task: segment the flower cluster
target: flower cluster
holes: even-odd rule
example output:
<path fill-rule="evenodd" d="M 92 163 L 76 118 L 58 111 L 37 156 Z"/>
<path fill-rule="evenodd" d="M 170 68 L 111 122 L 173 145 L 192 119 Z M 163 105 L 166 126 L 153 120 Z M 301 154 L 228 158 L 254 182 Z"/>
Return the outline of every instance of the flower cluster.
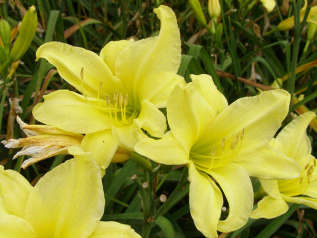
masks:
<path fill-rule="evenodd" d="M 311 145 L 305 129 L 316 114 L 308 112 L 297 117 L 274 138 L 289 110 L 290 96 L 287 91 L 279 89 L 262 92 L 258 95 L 239 99 L 229 105 L 226 98 L 217 88 L 209 75 L 191 75 L 191 82 L 187 83 L 177 73 L 181 57 L 181 40 L 176 18 L 172 10 L 164 5 L 154 10 L 161 21 L 160 35 L 140 40 L 125 40 L 109 42 L 98 55 L 85 49 L 58 42 L 45 43 L 37 51 L 37 58 L 44 58 L 55 66 L 61 77 L 81 93 L 65 90 L 58 90 L 45 96 L 43 102 L 36 105 L 33 110 L 34 118 L 45 125 L 27 125 L 20 121 L 20 125 L 29 137 L 4 142 L 8 148 L 24 147 L 17 155 L 33 155 L 23 167 L 60 153 L 71 153 L 75 158 L 65 162 L 46 174 L 33 188 L 16 172 L 0 169 L 0 208 L 4 215 L 0 219 L 0 231 L 7 237 L 103 237 L 139 237 L 130 227 L 113 222 L 99 222 L 104 206 L 101 176 L 117 154 L 134 151 L 160 164 L 187 166 L 190 185 L 189 197 L 190 213 L 198 230 L 210 238 L 218 236 L 218 231 L 231 232 L 245 225 L 249 218 L 273 218 L 286 212 L 288 208 L 287 202 L 304 204 L 317 209 L 317 181 L 316 160 L 311 154 Z M 254 195 L 250 177 L 259 178 L 265 195 L 253 211 Z M 227 207 L 228 215 L 221 220 L 223 207 Z M 166 117 L 160 108 L 166 108 Z"/>

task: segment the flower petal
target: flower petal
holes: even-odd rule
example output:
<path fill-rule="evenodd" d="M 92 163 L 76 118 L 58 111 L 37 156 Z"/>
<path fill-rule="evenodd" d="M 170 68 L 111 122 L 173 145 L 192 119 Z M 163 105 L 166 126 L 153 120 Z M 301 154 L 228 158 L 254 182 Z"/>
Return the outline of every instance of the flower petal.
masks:
<path fill-rule="evenodd" d="M 279 189 L 278 182 L 277 180 L 261 179 L 260 178 L 260 182 L 263 189 L 268 195 L 272 197 L 277 199 L 281 198 L 281 195 Z"/>
<path fill-rule="evenodd" d="M 317 209 L 317 198 L 303 197 L 298 196 L 298 197 L 283 196 L 283 197 L 287 202 L 299 204 L 303 204 L 314 209 Z"/>
<path fill-rule="evenodd" d="M 99 222 L 95 230 L 91 236 L 88 237 L 90 238 L 141 238 L 140 234 L 139 236 L 129 225 L 122 224 L 117 222 L 108 221 L 110 222 Z"/>
<path fill-rule="evenodd" d="M 196 226 L 198 230 L 202 232 L 206 237 L 210 238 L 214 237 L 214 238 L 218 237 L 217 232 L 217 228 L 218 222 L 220 218 L 222 205 L 223 205 L 223 200 L 221 192 L 208 175 L 205 175 L 197 171 L 194 165 L 191 162 L 189 165 L 189 175 L 190 187 L 189 196 L 190 212 Z"/>
<path fill-rule="evenodd" d="M 0 237 L 5 238 L 34 238 L 38 237 L 35 234 L 33 229 L 29 223 L 22 219 L 18 217 L 11 215 L 5 215 L 1 214 L 0 217 Z"/>
<path fill-rule="evenodd" d="M 98 55 L 91 51 L 59 42 L 49 42 L 40 46 L 37 51 L 36 54 L 37 59 L 44 58 L 56 67 L 60 75 L 69 83 L 85 95 L 93 96 L 97 96 L 99 92 L 111 92 L 120 85 L 114 78 L 111 71 L 108 67 Z"/>
<path fill-rule="evenodd" d="M 228 105 L 228 103 L 224 95 L 219 91 L 214 83 L 212 77 L 206 74 L 202 74 L 200 75 L 192 75 L 190 76 L 192 80 L 193 87 L 199 91 L 199 92 L 214 110 L 215 110 L 216 114 L 218 114 L 224 110 Z"/>
<path fill-rule="evenodd" d="M 175 14 L 169 7 L 162 5 L 160 7 L 154 10 L 161 22 L 161 28 L 159 36 L 138 41 L 135 42 L 123 50 L 116 62 L 116 74 L 124 83 L 124 85 L 130 85 L 126 88 L 133 88 L 134 92 L 139 92 L 139 94 L 143 99 L 142 94 L 148 90 L 152 90 L 154 84 L 155 88 L 161 82 L 152 79 L 153 76 L 163 72 L 177 73 L 178 68 L 180 64 L 181 54 L 181 46 L 180 35 Z"/>
<path fill-rule="evenodd" d="M 300 173 L 300 167 L 296 161 L 288 157 L 283 153 L 277 150 L 269 145 L 261 147 L 257 150 L 250 153 L 243 153 L 239 154 L 235 160 L 236 163 L 245 168 L 248 172 L 250 176 L 258 177 L 264 179 L 289 179 L 298 177 Z"/>
<path fill-rule="evenodd" d="M 222 167 L 215 169 L 209 173 L 217 182 L 226 196 L 229 206 L 229 213 L 226 219 L 219 221 L 218 230 L 225 232 L 229 232 L 238 229 L 247 223 L 249 217 L 251 213 L 253 206 L 253 190 L 251 181 L 246 171 L 242 167 L 232 164 L 230 164 L 225 167 Z"/>
<path fill-rule="evenodd" d="M 139 116 L 135 119 L 135 123 L 141 128 L 147 131 L 151 136 L 158 137 L 162 137 L 167 127 L 166 124 L 166 120 L 164 114 L 150 102 L 146 100 L 143 100 L 141 104 L 141 110 Z"/>
<path fill-rule="evenodd" d="M 168 132 L 160 140 L 156 140 L 149 138 L 143 138 L 137 143 L 135 147 L 135 151 L 140 154 L 145 156 L 158 163 L 169 165 L 180 165 L 188 163 L 188 154 L 178 142 L 174 137 L 172 133 Z"/>
<path fill-rule="evenodd" d="M 275 0 L 261 0 L 261 1 L 263 5 L 266 9 L 269 13 L 270 12 L 274 9 L 275 5 L 276 5 Z"/>
<path fill-rule="evenodd" d="M 311 152 L 311 146 L 310 141 L 307 135 L 306 130 L 308 126 L 311 121 L 316 115 L 312 112 L 307 112 L 292 120 L 278 135 L 274 141 L 273 147 L 274 146 L 288 156 L 295 159 L 304 167 L 307 163 L 306 158 Z"/>
<path fill-rule="evenodd" d="M 220 113 L 216 120 L 206 132 L 210 141 L 214 143 L 220 141 L 224 138 L 230 138 L 240 133 L 244 134 L 242 141 L 241 150 L 246 151 L 253 151 L 261 146 L 265 145 L 274 135 L 281 125 L 281 123 L 286 116 L 289 108 L 290 96 L 286 90 L 272 90 L 263 92 L 257 96 L 251 97 L 246 97 L 239 99 L 231 104 Z"/>
<path fill-rule="evenodd" d="M 91 98 L 87 98 L 73 92 L 66 90 L 58 90 L 48 95 L 44 96 L 44 102 L 36 105 L 33 110 L 33 114 L 35 119 L 45 124 L 52 125 L 61 129 L 77 133 L 91 133 L 109 128 L 110 124 L 107 121 L 106 115 L 103 111 L 106 107 L 103 101 L 95 100 Z"/>
<path fill-rule="evenodd" d="M 139 94 L 142 94 L 142 98 L 146 99 L 148 100 L 159 108 L 163 108 L 166 107 L 166 104 L 169 97 L 175 86 L 179 84 L 183 86 L 187 85 L 183 77 L 174 73 L 166 72 L 162 72 L 157 74 L 152 76 L 151 75 L 151 79 L 152 85 L 155 85 L 155 87 L 152 86 L 151 88 L 143 91 Z"/>
<path fill-rule="evenodd" d="M 199 136 L 203 133 L 209 123 L 215 116 L 215 111 L 193 85 L 193 83 L 189 83 L 184 87 L 177 85 L 170 96 L 167 105 L 167 116 L 170 128 L 175 137 L 183 146 L 186 150 L 190 150 L 192 146 L 197 140 Z M 181 111 L 180 109 L 180 105 L 182 105 Z"/>
<path fill-rule="evenodd" d="M 84 139 L 82 141 L 81 145 L 84 151 L 86 152 L 90 152 L 90 153 L 79 156 L 88 159 L 94 159 L 101 168 L 102 169 L 106 169 L 109 165 L 118 147 L 118 142 L 117 138 L 113 136 L 111 130 L 105 130 L 107 131 L 102 131 L 90 134 L 85 135 Z"/>
<path fill-rule="evenodd" d="M 135 144 L 139 141 L 140 138 L 144 137 L 143 133 L 134 122 L 131 125 L 119 127 L 113 127 L 112 130 L 114 135 L 117 136 L 119 142 L 119 146 L 123 147 L 123 148 L 128 150 L 133 151 L 134 149 Z"/>
<path fill-rule="evenodd" d="M 13 170 L 4 170 L 3 166 L 0 166 L 0 199 L 2 200 L 2 204 L 4 208 L 8 213 L 19 217 L 23 217 L 28 197 L 33 188 L 29 183 L 22 175 L 17 172 Z"/>
<path fill-rule="evenodd" d="M 255 219 L 262 218 L 271 219 L 279 216 L 287 212 L 289 208 L 288 205 L 282 198 L 278 199 L 273 198 L 269 196 L 265 196 L 262 200 L 258 202 L 257 207 L 252 213 L 250 217 Z"/>
<path fill-rule="evenodd" d="M 115 73 L 115 64 L 118 57 L 122 51 L 123 50 L 128 46 L 132 44 L 133 44 L 133 40 L 121 40 L 117 41 L 111 41 L 106 44 L 102 49 L 100 53 L 100 56 L 109 67 L 111 70 L 114 75 Z"/>
<path fill-rule="evenodd" d="M 86 238 L 93 232 L 104 211 L 104 197 L 103 188 L 101 180 L 100 170 L 94 161 L 81 159 L 72 159 L 63 163 L 47 173 L 39 180 L 30 196 L 26 209 L 26 218 L 36 231 L 39 237 L 47 237 L 48 234 L 54 234 L 54 237 L 73 238 Z"/>

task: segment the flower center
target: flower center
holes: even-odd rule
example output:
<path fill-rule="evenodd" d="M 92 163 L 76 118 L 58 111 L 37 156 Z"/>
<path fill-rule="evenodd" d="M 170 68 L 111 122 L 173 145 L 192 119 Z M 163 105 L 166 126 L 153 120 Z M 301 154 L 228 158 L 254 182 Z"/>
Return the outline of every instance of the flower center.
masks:
<path fill-rule="evenodd" d="M 219 142 L 212 144 L 207 145 L 205 144 L 203 145 L 199 143 L 195 144 L 192 148 L 190 154 L 190 158 L 195 164 L 196 168 L 207 173 L 213 169 L 225 166 L 231 162 L 238 154 L 241 148 L 242 143 L 244 134 L 244 130 L 236 135 L 229 138 L 223 138 Z"/>
<path fill-rule="evenodd" d="M 302 169 L 301 174 L 299 178 L 292 179 L 286 180 L 280 180 L 278 181 L 279 189 L 283 194 L 290 196 L 296 196 L 305 193 L 305 192 L 310 184 L 312 179 L 312 175 L 314 171 L 316 168 L 316 159 L 312 158 L 307 162 L 307 163 L 303 170 Z"/>
<path fill-rule="evenodd" d="M 118 93 L 116 92 L 111 95 L 107 95 L 105 96 L 106 108 L 107 119 L 117 126 L 122 126 L 131 124 L 134 118 L 135 118 L 139 115 L 140 111 L 140 106 L 137 100 L 132 100 L 134 99 L 130 98 L 128 94 Z"/>

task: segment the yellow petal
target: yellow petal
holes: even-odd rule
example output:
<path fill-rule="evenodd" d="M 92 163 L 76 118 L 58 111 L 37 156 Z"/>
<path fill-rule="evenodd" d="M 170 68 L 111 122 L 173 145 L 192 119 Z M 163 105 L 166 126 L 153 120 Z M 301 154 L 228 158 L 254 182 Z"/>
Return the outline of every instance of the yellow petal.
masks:
<path fill-rule="evenodd" d="M 218 222 L 220 218 L 222 205 L 223 205 L 223 200 L 221 192 L 212 180 L 208 175 L 203 174 L 197 171 L 194 165 L 191 162 L 189 165 L 189 175 L 190 187 L 189 196 L 190 212 L 196 226 L 199 231 L 203 233 L 206 237 L 210 238 L 214 238 L 218 237 L 217 232 L 217 228 Z"/>
<path fill-rule="evenodd" d="M 151 75 L 151 79 L 152 85 L 155 85 L 155 87 L 152 86 L 152 87 L 145 90 L 140 93 L 141 95 L 142 93 L 142 98 L 147 99 L 159 108 L 163 108 L 166 107 L 166 104 L 169 97 L 175 86 L 179 84 L 183 86 L 185 86 L 186 83 L 183 77 L 174 73 L 166 72 L 162 72 L 152 76 Z"/>
<path fill-rule="evenodd" d="M 274 9 L 275 5 L 276 5 L 275 0 L 261 0 L 261 1 L 263 5 L 266 9 L 269 13 L 270 12 Z"/>
<path fill-rule="evenodd" d="M 315 198 L 317 198 L 317 180 L 315 180 L 311 182 L 308 187 L 304 194 L 305 195 Z"/>
<path fill-rule="evenodd" d="M 307 112 L 303 114 L 292 120 L 279 134 L 272 145 L 284 153 L 288 156 L 295 159 L 303 168 L 306 164 L 306 158 L 311 152 L 311 146 L 310 141 L 307 135 L 306 130 L 308 126 L 311 121 L 316 115 L 312 112 Z"/>
<path fill-rule="evenodd" d="M 161 139 L 157 140 L 146 138 L 143 139 L 138 142 L 135 147 L 135 151 L 140 154 L 145 156 L 158 163 L 169 165 L 180 165 L 188 163 L 188 154 L 178 142 L 174 137 L 172 133 L 168 132 Z"/>
<path fill-rule="evenodd" d="M 225 195 L 229 205 L 229 213 L 225 220 L 220 220 L 218 226 L 218 230 L 225 232 L 230 232 L 240 228 L 241 227 L 246 224 L 251 213 L 253 206 L 253 190 L 251 181 L 246 171 L 242 167 L 232 164 L 230 164 L 225 167 L 218 168 L 210 172 L 210 174 L 217 182 L 221 188 Z"/>
<path fill-rule="evenodd" d="M 214 110 L 215 110 L 216 114 L 218 114 L 224 110 L 228 105 L 228 103 L 225 97 L 217 88 L 212 79 L 210 75 L 204 74 L 200 74 L 202 75 L 192 75 L 190 76 L 192 80 L 193 87 L 199 91 L 199 92 Z"/>
<path fill-rule="evenodd" d="M 6 215 L 0 214 L 0 237 L 3 238 L 38 238 L 35 234 L 33 229 L 29 223 L 22 219 L 18 217 L 11 215 Z"/>
<path fill-rule="evenodd" d="M 31 193 L 26 209 L 26 218 L 37 232 L 38 237 L 46 237 L 50 236 L 68 238 L 86 238 L 93 232 L 97 223 L 103 214 L 105 201 L 101 179 L 100 170 L 94 161 L 81 159 L 72 159 L 63 163 L 47 173 L 41 178 L 34 188 L 34 192 Z"/>
<path fill-rule="evenodd" d="M 215 110 L 208 103 L 195 87 L 194 88 L 193 83 L 190 83 L 183 88 L 179 85 L 177 85 L 171 94 L 167 103 L 167 116 L 170 128 L 176 139 L 181 143 L 185 150 L 189 150 L 199 137 L 205 130 L 210 121 L 214 118 L 215 114 Z M 182 105 L 182 108 L 179 106 Z"/>
<path fill-rule="evenodd" d="M 114 78 L 111 71 L 108 67 L 98 55 L 91 51 L 59 42 L 48 42 L 40 46 L 36 53 L 37 59 L 44 58 L 56 67 L 60 75 L 69 83 L 85 95 L 97 96 L 100 91 L 104 93 L 107 92 L 112 92 L 115 88 L 119 87 L 119 83 Z"/>
<path fill-rule="evenodd" d="M 303 197 L 298 196 L 298 197 L 283 196 L 283 197 L 287 202 L 299 204 L 303 204 L 314 209 L 317 209 L 317 198 Z"/>
<path fill-rule="evenodd" d="M 33 114 L 35 119 L 45 124 L 52 125 L 61 129 L 68 131 L 79 133 L 91 133 L 102 130 L 108 129 L 110 125 L 107 121 L 106 114 L 103 110 L 106 106 L 103 101 L 95 100 L 91 98 L 87 98 L 73 92 L 66 90 L 58 90 L 44 97 L 44 102 L 36 105 L 33 110 Z"/>
<path fill-rule="evenodd" d="M 164 114 L 150 102 L 146 100 L 143 100 L 141 104 L 141 110 L 139 116 L 135 119 L 135 123 L 141 128 L 147 131 L 151 136 L 158 137 L 162 137 L 167 127 L 166 124 L 166 120 Z"/>
<path fill-rule="evenodd" d="M 153 86 L 155 87 L 160 81 L 152 81 L 152 77 L 162 72 L 176 73 L 180 64 L 181 54 L 181 46 L 180 35 L 175 14 L 169 7 L 162 5 L 160 7 L 154 10 L 161 22 L 161 27 L 159 36 L 138 41 L 135 42 L 122 51 L 116 62 L 116 74 L 124 83 L 124 85 L 130 85 L 126 88 L 133 88 L 135 93 L 137 90 L 142 98 L 142 92 L 146 92 L 148 90 L 152 90 Z M 165 80 L 163 77 L 159 80 Z"/>
<path fill-rule="evenodd" d="M 278 185 L 278 181 L 277 180 L 261 179 L 260 180 L 261 186 L 263 189 L 270 197 L 278 199 L 282 197 L 281 196 Z"/>
<path fill-rule="evenodd" d="M 114 135 L 116 135 L 118 139 L 119 143 L 119 145 L 125 149 L 132 151 L 134 150 L 135 143 L 136 144 L 139 140 L 140 138 L 144 137 L 143 133 L 138 126 L 134 123 L 131 125 L 119 127 L 114 127 L 112 130 Z"/>
<path fill-rule="evenodd" d="M 288 205 L 282 198 L 278 199 L 273 198 L 269 196 L 265 196 L 262 200 L 258 202 L 257 207 L 252 213 L 250 217 L 255 219 L 262 218 L 271 219 L 279 216 L 287 212 L 289 207 L 288 206 Z"/>
<path fill-rule="evenodd" d="M 85 135 L 85 136 L 81 144 L 82 147 L 85 152 L 91 152 L 81 156 L 87 159 L 94 159 L 101 168 L 102 169 L 106 169 L 109 165 L 111 162 L 113 156 L 116 151 L 118 146 L 118 142 L 117 138 L 112 135 L 111 130 L 105 130 L 107 131 L 102 131 L 90 134 Z"/>
<path fill-rule="evenodd" d="M 92 235 L 89 236 L 89 238 L 141 238 L 140 234 L 139 236 L 129 225 L 122 224 L 117 222 L 108 221 L 110 222 L 99 222 L 95 230 Z"/>
<path fill-rule="evenodd" d="M 242 153 L 237 156 L 234 161 L 238 164 L 245 168 L 248 172 L 250 176 L 258 177 L 265 179 L 289 179 L 299 177 L 301 170 L 298 163 L 294 160 L 283 153 L 277 150 L 269 145 L 268 145 L 257 149 L 257 150 L 250 153 Z"/>
<path fill-rule="evenodd" d="M 16 216 L 23 217 L 26 205 L 26 203 L 30 193 L 33 189 L 33 188 L 29 183 L 22 175 L 17 172 L 13 170 L 4 170 L 3 166 L 0 166 L 0 197 L 2 201 L 3 206 L 8 213 Z"/>
<path fill-rule="evenodd" d="M 225 138 L 230 138 L 242 132 L 243 136 L 241 147 L 241 151 L 253 151 L 261 146 L 265 145 L 274 135 L 281 125 L 281 123 L 286 116 L 289 108 L 290 96 L 288 92 L 284 90 L 277 89 L 263 92 L 257 96 L 240 98 L 223 110 L 216 119 L 216 120 L 206 132 L 209 136 L 209 140 L 214 143 Z"/>
<path fill-rule="evenodd" d="M 133 40 L 121 40 L 117 41 L 111 41 L 106 44 L 102 49 L 100 53 L 100 56 L 109 67 L 111 70 L 114 75 L 115 73 L 115 65 L 116 61 L 120 54 L 122 50 L 126 49 L 125 48 L 133 43 Z"/>

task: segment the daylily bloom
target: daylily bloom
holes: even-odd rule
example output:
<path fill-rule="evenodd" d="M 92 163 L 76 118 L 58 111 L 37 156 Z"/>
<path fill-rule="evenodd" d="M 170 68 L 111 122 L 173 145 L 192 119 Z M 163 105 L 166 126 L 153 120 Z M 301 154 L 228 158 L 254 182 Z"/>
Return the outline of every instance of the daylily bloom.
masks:
<path fill-rule="evenodd" d="M 257 96 L 242 98 L 228 105 L 226 98 L 219 92 L 208 75 L 191 75 L 192 82 L 185 86 L 177 85 L 171 94 L 167 104 L 167 118 L 171 130 L 158 140 L 144 138 L 138 142 L 135 148 L 137 152 L 159 163 L 170 165 L 178 165 L 187 164 L 189 171 L 190 190 L 189 194 L 190 212 L 196 226 L 206 237 L 217 237 L 217 231 L 228 232 L 238 229 L 246 223 L 252 210 L 253 204 L 253 190 L 249 176 L 253 176 L 265 178 L 294 178 L 299 175 L 297 165 L 283 154 L 275 150 L 268 145 L 269 141 L 280 126 L 288 111 L 290 96 L 285 90 L 273 90 L 264 92 Z M 220 220 L 223 203 L 223 197 L 222 190 L 228 202 L 229 208 L 229 214 L 224 220 Z"/>
<path fill-rule="evenodd" d="M 261 0 L 261 1 L 263 5 L 269 13 L 270 12 L 274 9 L 274 8 L 276 4 L 275 0 Z"/>
<path fill-rule="evenodd" d="M 315 113 L 311 112 L 306 112 L 296 118 L 291 122 L 280 132 L 276 138 L 271 141 L 272 146 L 283 153 L 287 156 L 293 158 L 299 165 L 301 169 L 300 177 L 288 180 L 260 180 L 263 190 L 268 194 L 258 203 L 258 207 L 253 211 L 252 216 L 254 218 L 273 218 L 281 215 L 288 211 L 289 208 L 287 202 L 292 203 L 304 204 L 317 210 L 317 177 L 316 160 L 312 154 L 311 156 L 311 146 L 310 141 L 306 133 L 306 129 L 310 122 L 315 117 Z"/>
<path fill-rule="evenodd" d="M 279 23 L 278 27 L 277 25 L 278 30 L 288 30 L 293 28 L 294 26 L 294 16 L 292 16 L 288 18 Z M 307 23 L 316 25 L 317 23 L 317 6 L 313 6 L 310 10 L 307 17 Z M 307 3 L 305 0 L 305 4 L 304 6 L 300 11 L 300 22 L 302 22 L 304 18 L 306 9 L 307 7 Z"/>
<path fill-rule="evenodd" d="M 33 188 L 21 174 L 13 170 L 4 170 L 3 166 L 0 167 L 0 237 L 11 238 L 79 238 L 141 238 L 130 226 L 121 224 L 116 222 L 104 222 L 100 220 L 104 211 L 105 202 L 100 170 L 96 162 L 91 160 L 75 159 L 71 159 L 55 168 L 44 175 Z"/>
<path fill-rule="evenodd" d="M 27 136 L 26 138 L 3 140 L 2 143 L 8 148 L 23 148 L 18 152 L 17 152 L 13 158 L 14 159 L 20 156 L 26 155 L 30 155 L 31 157 L 23 162 L 21 166 L 23 168 L 25 168 L 32 164 L 50 157 L 60 154 L 65 154 L 80 155 L 85 153 L 80 146 L 83 138 L 82 134 L 68 132 L 57 128 L 52 126 L 42 125 L 29 125 L 25 123 L 17 116 L 17 121 L 23 131 Z"/>
<path fill-rule="evenodd" d="M 37 59 L 45 58 L 56 67 L 59 75 L 84 95 L 67 90 L 58 90 L 44 97 L 44 102 L 35 106 L 33 113 L 35 119 L 45 124 L 76 133 L 85 134 L 81 144 L 82 148 L 86 151 L 97 161 L 101 168 L 105 169 L 119 146 L 125 149 L 132 150 L 138 138 L 143 136 L 142 130 L 155 137 L 161 137 L 166 129 L 166 120 L 159 108 L 166 105 L 167 98 L 175 85 L 185 81 L 182 77 L 176 74 L 180 65 L 181 51 L 180 35 L 175 14 L 169 7 L 163 5 L 154 10 L 161 21 L 161 28 L 158 36 L 152 37 L 137 41 L 129 40 L 113 41 L 108 43 L 101 51 L 99 55 L 85 49 L 58 42 L 50 42 L 43 45 L 36 51 Z"/>

